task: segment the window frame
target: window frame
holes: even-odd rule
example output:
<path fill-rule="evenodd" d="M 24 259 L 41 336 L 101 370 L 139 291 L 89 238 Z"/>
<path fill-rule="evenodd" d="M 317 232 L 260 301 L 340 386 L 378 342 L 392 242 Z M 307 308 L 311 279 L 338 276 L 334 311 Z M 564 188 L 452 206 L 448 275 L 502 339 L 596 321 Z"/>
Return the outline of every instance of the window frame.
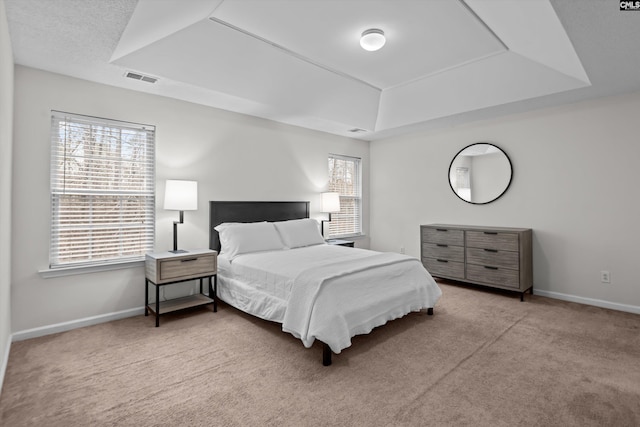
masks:
<path fill-rule="evenodd" d="M 50 136 L 50 240 L 48 268 L 40 271 L 43 277 L 54 277 L 66 275 L 133 267 L 143 265 L 146 253 L 153 250 L 155 243 L 155 194 L 156 190 L 155 175 L 155 126 L 52 110 Z M 87 210 L 79 217 L 85 222 L 78 222 L 77 229 L 84 229 L 88 236 L 81 242 L 89 244 L 88 260 L 69 261 L 60 256 L 61 241 L 65 241 L 63 231 L 73 228 L 60 222 L 60 217 L 65 215 L 62 201 L 73 196 L 82 202 L 78 204 L 70 203 L 65 206 L 83 207 Z M 68 164 L 68 149 L 72 142 L 60 126 L 70 126 L 64 123 L 73 123 L 90 134 L 87 140 L 84 134 L 75 141 L 81 141 L 81 155 L 75 156 L 83 165 L 87 164 L 86 171 L 76 175 L 77 188 L 67 187 L 67 180 L 71 181 L 72 174 Z M 104 256 L 105 248 L 111 243 L 117 243 L 121 249 L 134 241 L 122 233 L 133 228 L 139 241 L 133 250 L 118 249 L 116 256 Z M 106 240 L 93 237 L 92 222 L 86 219 L 101 214 L 104 221 L 103 229 L 112 230 Z M 108 184 L 96 185 L 100 178 L 95 178 L 106 163 L 111 169 L 104 179 Z M 114 204 L 98 208 L 87 202 L 102 197 Z M 138 173 L 128 184 L 121 174 L 128 165 L 130 173 Z M 133 150 L 140 153 L 126 155 L 125 144 Z M 86 145 L 99 149 L 97 154 L 87 149 Z M 97 159 L 97 167 L 90 164 L 92 159 Z M 110 216 L 114 206 L 118 213 Z M 103 150 L 103 146 L 117 147 Z M 132 211 L 135 219 L 129 219 Z M 114 151 L 119 155 L 113 157 Z M 136 203 L 141 209 L 135 208 Z M 68 236 L 66 242 L 71 242 Z"/>

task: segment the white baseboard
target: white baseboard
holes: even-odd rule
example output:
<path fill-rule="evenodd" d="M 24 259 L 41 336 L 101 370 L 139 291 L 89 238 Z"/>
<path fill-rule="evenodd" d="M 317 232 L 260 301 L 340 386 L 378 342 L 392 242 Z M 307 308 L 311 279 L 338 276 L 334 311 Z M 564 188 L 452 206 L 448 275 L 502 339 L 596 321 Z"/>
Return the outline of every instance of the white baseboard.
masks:
<path fill-rule="evenodd" d="M 6 369 L 8 364 L 8 361 L 12 339 L 12 334 L 7 337 L 6 349 L 0 364 L 0 396 L 2 391 Z"/>
<path fill-rule="evenodd" d="M 550 291 L 540 290 L 534 288 L 534 294 L 547 297 L 566 301 L 579 303 L 604 308 L 637 314 L 640 314 L 640 306 L 635 306 L 610 302 L 608 301 L 595 299 L 582 297 L 566 294 Z"/>
<path fill-rule="evenodd" d="M 40 327 L 17 332 L 13 333 L 12 338 L 13 342 L 52 334 L 66 331 L 78 328 L 97 324 L 139 315 L 144 314 L 144 307 L 140 307 L 122 311 L 84 318 L 76 320 Z"/>

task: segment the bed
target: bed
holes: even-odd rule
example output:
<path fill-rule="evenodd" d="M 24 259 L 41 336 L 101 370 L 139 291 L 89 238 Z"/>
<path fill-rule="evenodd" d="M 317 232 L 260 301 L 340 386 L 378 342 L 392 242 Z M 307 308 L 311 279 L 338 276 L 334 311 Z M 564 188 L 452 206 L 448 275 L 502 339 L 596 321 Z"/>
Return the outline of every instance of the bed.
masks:
<path fill-rule="evenodd" d="M 435 281 L 418 260 L 409 256 L 327 244 L 320 234 L 316 221 L 309 218 L 309 202 L 274 202 L 210 201 L 210 248 L 218 251 L 218 276 L 217 297 L 233 307 L 260 318 L 282 324 L 282 330 L 299 338 L 308 349 L 317 340 L 322 342 L 323 351 L 322 364 L 330 366 L 333 352 L 337 354 L 351 345 L 351 337 L 369 333 L 373 328 L 414 311 L 426 310 L 431 315 L 441 292 Z"/>

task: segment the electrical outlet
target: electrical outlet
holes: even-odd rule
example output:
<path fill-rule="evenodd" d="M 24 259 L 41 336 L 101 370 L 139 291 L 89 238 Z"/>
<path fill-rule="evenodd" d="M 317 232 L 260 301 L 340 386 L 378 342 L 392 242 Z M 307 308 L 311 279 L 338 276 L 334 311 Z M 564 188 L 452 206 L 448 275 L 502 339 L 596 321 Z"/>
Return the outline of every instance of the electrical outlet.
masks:
<path fill-rule="evenodd" d="M 605 270 L 602 270 L 601 273 L 601 282 L 604 283 L 610 283 L 611 281 L 610 272 Z"/>
<path fill-rule="evenodd" d="M 405 254 L 405 249 L 404 247 L 400 247 L 400 254 Z"/>

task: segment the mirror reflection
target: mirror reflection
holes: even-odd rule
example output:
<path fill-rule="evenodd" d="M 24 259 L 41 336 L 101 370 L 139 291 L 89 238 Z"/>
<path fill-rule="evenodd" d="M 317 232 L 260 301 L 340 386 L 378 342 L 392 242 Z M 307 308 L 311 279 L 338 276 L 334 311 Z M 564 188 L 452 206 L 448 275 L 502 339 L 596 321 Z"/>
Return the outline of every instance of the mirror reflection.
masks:
<path fill-rule="evenodd" d="M 456 155 L 451 163 L 449 171 L 449 180 L 451 187 L 457 196 L 467 202 L 474 204 L 484 204 L 489 203 L 497 199 L 506 191 L 510 184 L 512 176 L 512 165 L 506 153 L 496 146 L 488 143 L 475 143 L 464 148 Z"/>

